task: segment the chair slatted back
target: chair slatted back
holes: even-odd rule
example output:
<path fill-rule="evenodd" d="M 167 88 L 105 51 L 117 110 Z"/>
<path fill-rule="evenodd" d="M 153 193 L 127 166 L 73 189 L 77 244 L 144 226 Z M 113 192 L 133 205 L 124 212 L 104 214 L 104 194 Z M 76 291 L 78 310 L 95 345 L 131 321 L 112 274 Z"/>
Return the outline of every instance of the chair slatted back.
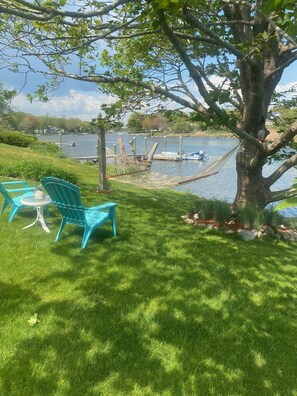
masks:
<path fill-rule="evenodd" d="M 86 226 L 85 209 L 82 204 L 80 192 L 78 187 L 64 180 L 52 177 L 46 177 L 41 180 L 42 184 L 66 222 L 82 226 Z"/>

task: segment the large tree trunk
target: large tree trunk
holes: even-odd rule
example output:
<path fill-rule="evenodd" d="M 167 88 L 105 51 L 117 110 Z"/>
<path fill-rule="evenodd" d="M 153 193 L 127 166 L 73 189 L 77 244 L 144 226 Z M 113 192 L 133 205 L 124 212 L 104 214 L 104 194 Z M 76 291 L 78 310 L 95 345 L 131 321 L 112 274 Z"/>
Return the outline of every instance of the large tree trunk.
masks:
<path fill-rule="evenodd" d="M 265 180 L 262 174 L 263 169 L 266 159 L 264 155 L 260 153 L 258 149 L 253 145 L 245 140 L 241 140 L 236 160 L 237 178 L 237 193 L 233 205 L 234 209 L 241 207 L 244 207 L 248 204 L 254 204 L 259 207 L 264 208 L 269 203 L 270 195 L 269 189 L 265 184 Z"/>

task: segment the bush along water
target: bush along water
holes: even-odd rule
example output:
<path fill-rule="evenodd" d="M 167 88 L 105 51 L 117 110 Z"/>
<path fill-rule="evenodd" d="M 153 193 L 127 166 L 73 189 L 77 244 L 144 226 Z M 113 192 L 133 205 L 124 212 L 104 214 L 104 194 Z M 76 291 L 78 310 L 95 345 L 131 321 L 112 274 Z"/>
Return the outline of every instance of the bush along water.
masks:
<path fill-rule="evenodd" d="M 291 227 L 289 227 L 288 220 L 283 216 L 272 209 L 261 209 L 253 205 L 249 205 L 235 213 L 231 213 L 231 205 L 226 202 L 218 200 L 214 200 L 196 199 L 188 213 L 182 217 L 184 221 L 199 228 L 220 229 L 229 232 L 238 232 L 246 239 L 254 239 L 264 236 L 268 236 L 297 241 L 297 232 Z"/>
<path fill-rule="evenodd" d="M 35 136 L 26 134 L 21 132 L 12 131 L 10 132 L 0 132 L 0 143 L 21 147 L 30 147 L 39 140 Z"/>
<path fill-rule="evenodd" d="M 65 180 L 71 183 L 76 184 L 80 181 L 77 175 L 71 172 L 65 170 L 59 167 L 57 167 L 48 162 L 43 161 L 43 162 L 35 160 L 36 161 L 21 161 L 14 165 L 10 167 L 6 168 L 2 168 L 0 172 L 3 176 L 7 176 L 17 178 L 29 179 L 34 180 L 40 180 L 46 176 L 50 176 L 60 178 Z"/>

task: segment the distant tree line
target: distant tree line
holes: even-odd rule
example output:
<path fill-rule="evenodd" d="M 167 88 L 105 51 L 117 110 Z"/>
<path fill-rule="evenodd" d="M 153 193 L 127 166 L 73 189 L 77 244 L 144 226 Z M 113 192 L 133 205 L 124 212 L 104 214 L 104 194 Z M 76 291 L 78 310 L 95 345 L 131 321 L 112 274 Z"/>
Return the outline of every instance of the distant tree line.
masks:
<path fill-rule="evenodd" d="M 49 115 L 37 116 L 19 111 L 14 111 L 11 102 L 16 93 L 12 90 L 6 90 L 0 81 L 0 128 L 4 130 L 14 130 L 23 131 L 31 134 L 42 133 L 69 133 L 73 134 L 88 133 L 96 133 L 97 129 L 96 118 L 91 121 L 83 121 L 77 118 L 54 117 Z M 204 121 L 197 121 L 197 116 L 193 113 L 187 113 L 180 110 L 164 110 L 148 115 L 138 112 L 133 112 L 129 117 L 127 123 L 128 132 L 133 133 L 142 133 L 159 134 L 157 133 L 178 134 L 194 133 L 207 129 L 210 131 L 209 127 Z M 295 120 L 297 119 L 297 98 L 294 97 L 290 100 L 276 100 L 274 109 L 269 112 L 268 116 L 273 122 L 275 126 L 279 131 L 283 130 Z M 119 122 L 111 122 L 105 119 L 105 127 L 106 131 L 123 131 L 123 124 Z M 218 132 L 219 127 L 217 125 L 214 132 Z"/>
<path fill-rule="evenodd" d="M 207 130 L 208 132 L 226 132 L 226 130 L 217 126 L 215 128 L 209 127 L 204 121 L 197 121 L 197 118 L 194 113 L 186 113 L 180 110 L 165 110 L 148 115 L 138 112 L 134 112 L 129 116 L 127 124 L 128 131 L 131 133 L 148 133 L 152 134 L 165 133 L 180 134 L 195 133 Z M 278 101 L 273 109 L 269 111 L 268 118 L 276 130 L 280 132 L 286 128 L 297 119 L 297 97 L 293 97 L 293 99 L 289 100 Z"/>
<path fill-rule="evenodd" d="M 12 104 L 12 99 L 16 96 L 16 92 L 13 90 L 4 89 L 3 85 L 0 81 L 0 128 L 3 130 L 8 130 L 21 131 L 32 134 L 43 133 L 69 133 L 73 134 L 88 133 L 96 133 L 97 129 L 95 119 L 91 121 L 83 121 L 77 118 L 54 117 L 49 115 L 38 116 L 20 111 L 15 111 Z M 112 129 L 117 130 L 122 127 L 122 123 L 112 124 L 106 122 L 106 130 Z"/>
<path fill-rule="evenodd" d="M 73 118 L 55 117 L 49 115 L 41 116 L 37 116 L 30 114 L 18 111 L 13 113 L 12 120 L 12 124 L 13 129 L 27 132 L 32 133 L 69 133 L 73 134 L 86 133 L 86 132 L 91 133 L 94 131 L 94 127 L 91 123 L 87 121 L 83 121 L 77 118 Z"/>
<path fill-rule="evenodd" d="M 147 115 L 136 112 L 132 113 L 128 119 L 127 126 L 129 132 L 134 133 L 140 132 L 145 133 L 152 133 L 150 134 L 159 133 L 194 133 L 205 129 L 205 125 L 202 123 L 193 120 L 191 114 L 184 112 L 180 110 L 163 110 L 165 111 L 160 111 L 154 114 Z"/>

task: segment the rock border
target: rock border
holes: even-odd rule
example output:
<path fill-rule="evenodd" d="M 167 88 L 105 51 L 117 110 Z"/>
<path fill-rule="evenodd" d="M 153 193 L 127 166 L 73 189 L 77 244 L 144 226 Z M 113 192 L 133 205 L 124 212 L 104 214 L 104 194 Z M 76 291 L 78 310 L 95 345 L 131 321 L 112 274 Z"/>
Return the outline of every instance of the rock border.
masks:
<path fill-rule="evenodd" d="M 198 213 L 191 213 L 181 216 L 185 223 L 190 224 L 197 228 L 205 229 L 205 228 L 209 229 L 220 230 L 224 231 L 226 233 L 238 233 L 243 239 L 248 240 L 253 240 L 258 239 L 264 237 L 270 237 L 281 240 L 293 242 L 297 242 L 297 230 L 292 228 L 286 227 L 281 224 L 278 228 L 268 225 L 264 225 L 257 229 L 252 229 L 252 230 L 245 228 L 240 224 L 233 221 L 226 222 L 223 224 L 219 224 L 213 220 L 208 220 L 200 219 Z"/>

